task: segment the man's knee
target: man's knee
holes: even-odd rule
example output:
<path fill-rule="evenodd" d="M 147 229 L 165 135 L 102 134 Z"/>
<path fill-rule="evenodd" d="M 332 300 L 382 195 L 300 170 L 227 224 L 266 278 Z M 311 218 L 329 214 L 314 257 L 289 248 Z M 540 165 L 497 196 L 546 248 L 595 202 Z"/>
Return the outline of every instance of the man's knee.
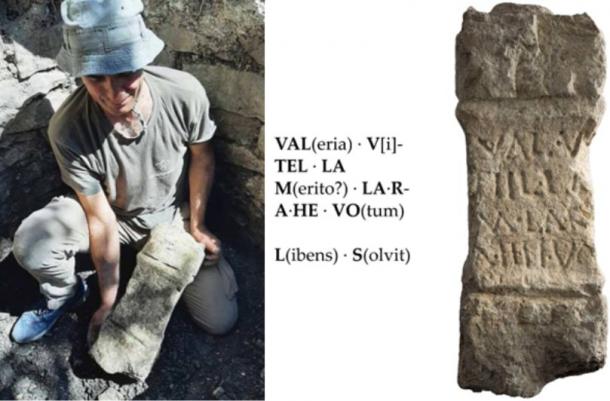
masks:
<path fill-rule="evenodd" d="M 214 335 L 222 335 L 227 333 L 232 329 L 236 322 L 238 317 L 238 309 L 236 299 L 234 298 L 221 305 L 218 305 L 214 308 L 208 309 L 205 313 L 200 309 L 193 308 L 187 306 L 192 318 L 196 325 L 208 333 Z"/>
<path fill-rule="evenodd" d="M 39 221 L 36 217 L 36 212 L 35 212 L 22 221 L 14 236 L 13 245 L 13 254 L 16 260 L 21 266 L 27 270 L 35 270 L 44 264 L 50 250 L 49 243 L 52 239 L 47 230 L 39 225 Z"/>
<path fill-rule="evenodd" d="M 203 266 L 192 284 L 186 288 L 183 297 L 189 312 L 195 323 L 210 334 L 219 335 L 224 334 L 231 330 L 238 318 L 238 309 L 236 295 L 238 289 L 232 269 L 225 258 L 221 258 L 220 262 L 214 266 Z"/>
<path fill-rule="evenodd" d="M 67 257 L 81 246 L 88 241 L 86 234 L 78 232 L 80 227 L 72 227 L 74 219 L 69 215 L 70 209 L 74 207 L 61 198 L 42 209 L 35 211 L 22 221 L 15 234 L 13 242 L 13 254 L 18 263 L 29 272 L 54 265 Z M 69 208 L 57 209 L 57 203 L 67 203 Z"/>

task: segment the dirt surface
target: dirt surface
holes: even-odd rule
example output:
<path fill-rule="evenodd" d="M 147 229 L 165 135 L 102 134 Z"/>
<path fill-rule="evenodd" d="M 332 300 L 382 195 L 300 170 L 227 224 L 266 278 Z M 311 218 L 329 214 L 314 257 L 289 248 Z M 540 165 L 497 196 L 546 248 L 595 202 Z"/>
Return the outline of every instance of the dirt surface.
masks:
<path fill-rule="evenodd" d="M 95 275 L 90 275 L 87 280 L 92 289 L 88 302 L 62 318 L 46 337 L 35 343 L 21 345 L 13 343 L 9 337 L 10 330 L 18 316 L 37 300 L 37 283 L 17 265 L 11 255 L 0 264 L 0 399 L 264 399 L 264 297 L 263 256 L 257 249 L 240 244 L 238 251 L 236 245 L 225 239 L 223 245 L 226 258 L 234 268 L 240 289 L 238 296 L 240 315 L 237 325 L 230 333 L 221 337 L 210 336 L 196 327 L 180 302 L 168 326 L 160 355 L 151 373 L 145 382 L 136 382 L 121 376 L 111 376 L 104 373 L 87 354 L 85 338 L 88 321 L 95 310 L 99 299 Z M 135 253 L 126 247 L 122 252 L 122 273 L 124 282 L 135 262 Z M 92 266 L 88 257 L 78 257 L 76 266 Z"/>

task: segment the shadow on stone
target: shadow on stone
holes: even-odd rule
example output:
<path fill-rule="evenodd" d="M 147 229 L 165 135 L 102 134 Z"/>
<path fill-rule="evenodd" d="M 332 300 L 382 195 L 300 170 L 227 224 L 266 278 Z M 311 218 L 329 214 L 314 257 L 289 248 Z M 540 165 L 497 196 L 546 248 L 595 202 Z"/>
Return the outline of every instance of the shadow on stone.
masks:
<path fill-rule="evenodd" d="M 81 342 L 74 344 L 70 358 L 70 365 L 75 376 L 81 379 L 103 379 L 121 385 L 136 383 L 138 381 L 122 374 L 108 374 L 91 358 L 86 347 L 86 339 L 84 336 Z"/>

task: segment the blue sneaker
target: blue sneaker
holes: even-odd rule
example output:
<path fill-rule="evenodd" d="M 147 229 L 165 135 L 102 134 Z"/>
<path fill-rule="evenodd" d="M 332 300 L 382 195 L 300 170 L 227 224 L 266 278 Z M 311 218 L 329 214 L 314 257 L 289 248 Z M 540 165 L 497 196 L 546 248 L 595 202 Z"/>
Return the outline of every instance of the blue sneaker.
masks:
<path fill-rule="evenodd" d="M 76 293 L 70 298 L 60 307 L 56 309 L 48 309 L 45 300 L 39 308 L 22 313 L 14 325 L 11 334 L 12 339 L 17 343 L 26 343 L 36 341 L 45 335 L 53 326 L 64 313 L 76 307 L 84 302 L 88 294 L 88 287 L 85 280 L 78 276 L 78 280 Z"/>

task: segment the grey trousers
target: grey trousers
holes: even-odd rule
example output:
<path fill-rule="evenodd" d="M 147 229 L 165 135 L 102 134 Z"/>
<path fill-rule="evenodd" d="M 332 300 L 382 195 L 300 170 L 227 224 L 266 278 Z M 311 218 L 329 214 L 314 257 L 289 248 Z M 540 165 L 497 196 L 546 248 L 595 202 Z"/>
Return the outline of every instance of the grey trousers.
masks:
<path fill-rule="evenodd" d="M 48 307 L 54 309 L 62 305 L 76 291 L 75 258 L 76 253 L 89 251 L 89 241 L 88 228 L 85 214 L 79 202 L 72 197 L 56 197 L 43 208 L 33 213 L 22 222 L 14 237 L 13 254 L 18 263 L 38 281 L 42 295 L 46 298 Z M 237 318 L 237 305 L 236 298 L 237 286 L 233 271 L 225 259 L 221 257 L 220 262 L 213 264 L 204 262 L 193 282 L 185 289 L 183 296 L 187 309 L 197 325 L 212 334 L 223 334 L 230 330 Z M 119 234 L 121 243 L 133 246 L 139 249 L 147 239 L 147 233 L 139 234 L 119 219 Z M 175 224 L 182 224 L 179 218 Z"/>

